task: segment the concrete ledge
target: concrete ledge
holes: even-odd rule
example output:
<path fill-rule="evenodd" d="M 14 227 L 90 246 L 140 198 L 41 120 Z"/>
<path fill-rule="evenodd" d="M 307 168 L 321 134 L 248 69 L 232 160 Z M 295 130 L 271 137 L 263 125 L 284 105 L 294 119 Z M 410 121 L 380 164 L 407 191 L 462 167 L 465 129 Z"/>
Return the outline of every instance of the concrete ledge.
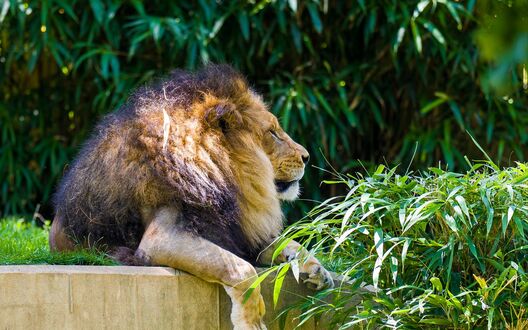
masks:
<path fill-rule="evenodd" d="M 228 297 L 220 285 L 208 283 L 184 272 L 162 267 L 90 266 L 66 266 L 33 265 L 29 266 L 0 266 L 0 329 L 181 329 L 232 329 L 229 317 L 231 305 Z M 289 275 L 284 282 L 279 307 L 273 308 L 273 285 L 271 278 L 263 282 L 262 289 L 267 309 L 265 320 L 269 329 L 279 329 L 279 325 L 275 318 L 283 308 L 313 293 L 304 284 L 299 284 Z M 320 329 L 320 326 L 312 322 L 302 327 L 302 329 Z M 292 329 L 295 324 L 290 315 L 286 323 L 286 329 Z"/>

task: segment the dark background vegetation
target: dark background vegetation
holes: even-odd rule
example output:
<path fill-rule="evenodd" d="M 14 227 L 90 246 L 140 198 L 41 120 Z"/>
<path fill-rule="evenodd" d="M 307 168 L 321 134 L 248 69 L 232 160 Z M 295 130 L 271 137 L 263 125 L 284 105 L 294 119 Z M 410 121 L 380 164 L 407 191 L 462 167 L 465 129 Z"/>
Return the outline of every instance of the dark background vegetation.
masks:
<path fill-rule="evenodd" d="M 22 2 L 5 0 L 0 3 L 0 215 L 32 213 L 39 203 L 45 217 L 51 217 L 50 199 L 57 181 L 98 119 L 124 102 L 132 89 L 175 68 L 196 68 L 209 61 L 230 63 L 241 70 L 268 101 L 273 112 L 279 116 L 286 131 L 310 149 L 314 166 L 341 171 L 351 171 L 377 163 L 402 164 L 400 168 L 420 169 L 440 163 L 449 169 L 464 170 L 467 165 L 463 157 L 483 159 L 467 132 L 473 135 L 494 160 L 505 166 L 527 157 L 528 111 L 522 73 L 528 57 L 528 40 L 527 1 L 417 1 L 413 0 L 301 1 L 129 1 L 103 0 L 81 1 L 51 0 Z M 337 192 L 319 189 L 320 180 L 329 176 L 315 167 L 307 171 L 303 198 L 321 199 Z M 303 202 L 297 209 L 309 209 L 313 204 Z"/>

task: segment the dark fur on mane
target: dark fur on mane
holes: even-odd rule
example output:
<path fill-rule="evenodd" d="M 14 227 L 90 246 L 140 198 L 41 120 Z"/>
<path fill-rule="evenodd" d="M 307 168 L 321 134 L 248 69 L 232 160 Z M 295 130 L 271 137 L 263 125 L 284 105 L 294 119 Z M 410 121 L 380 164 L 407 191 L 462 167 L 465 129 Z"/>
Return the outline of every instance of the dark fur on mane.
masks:
<path fill-rule="evenodd" d="M 142 87 L 132 94 L 127 102 L 135 107 L 153 100 L 166 99 L 170 104 L 188 107 L 194 102 L 201 99 L 205 93 L 213 93 L 217 98 L 231 99 L 235 99 L 239 98 L 241 93 L 245 93 L 248 86 L 245 77 L 228 65 L 221 64 L 219 65 L 209 65 L 197 72 L 193 72 L 182 70 L 175 70 L 170 73 L 168 77 L 156 81 L 152 84 Z"/>
<path fill-rule="evenodd" d="M 182 222 L 188 231 L 205 238 L 229 250 L 247 260 L 253 261 L 258 247 L 250 246 L 241 229 L 237 191 L 229 166 L 229 151 L 219 131 L 214 130 L 202 123 L 194 124 L 193 106 L 206 101 L 206 95 L 213 95 L 216 99 L 240 102 L 249 94 L 246 79 L 228 65 L 210 65 L 197 72 L 175 71 L 166 78 L 138 89 L 120 109 L 108 115 L 98 124 L 59 184 L 54 200 L 56 213 L 73 239 L 84 246 L 98 246 L 111 250 L 122 246 L 135 251 L 145 230 L 141 217 L 144 208 L 155 209 L 164 206 L 175 206 L 179 208 Z M 164 147 L 164 114 L 171 118 L 171 133 L 176 132 Z M 196 141 L 196 145 L 186 139 L 191 134 Z"/>

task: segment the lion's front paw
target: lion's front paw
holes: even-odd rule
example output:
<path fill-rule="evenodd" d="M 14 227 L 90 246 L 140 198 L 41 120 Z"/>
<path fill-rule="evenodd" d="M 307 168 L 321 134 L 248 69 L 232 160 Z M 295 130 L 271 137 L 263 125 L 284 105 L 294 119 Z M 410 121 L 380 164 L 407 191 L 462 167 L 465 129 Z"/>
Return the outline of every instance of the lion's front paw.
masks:
<path fill-rule="evenodd" d="M 315 259 L 314 260 L 306 262 L 301 272 L 307 273 L 307 277 L 302 281 L 307 284 L 311 289 L 320 290 L 328 288 L 332 288 L 334 285 L 334 281 L 330 273 Z"/>
<path fill-rule="evenodd" d="M 242 305 L 240 310 L 235 310 L 235 306 L 233 306 L 232 317 L 232 321 L 234 326 L 234 330 L 265 330 L 267 329 L 265 325 L 262 320 L 262 318 L 265 313 L 265 306 L 264 301 L 260 293 L 253 293 L 251 297 L 244 303 Z"/>
<path fill-rule="evenodd" d="M 240 323 L 234 324 L 233 330 L 265 330 L 267 329 L 263 322 L 259 322 L 257 323 Z"/>
<path fill-rule="evenodd" d="M 225 287 L 227 293 L 231 296 L 233 305 L 232 308 L 231 319 L 235 330 L 266 330 L 266 327 L 262 319 L 265 313 L 265 304 L 261 294 L 260 293 L 260 288 L 257 287 L 251 294 L 248 299 L 244 302 L 244 291 L 229 287 Z"/>

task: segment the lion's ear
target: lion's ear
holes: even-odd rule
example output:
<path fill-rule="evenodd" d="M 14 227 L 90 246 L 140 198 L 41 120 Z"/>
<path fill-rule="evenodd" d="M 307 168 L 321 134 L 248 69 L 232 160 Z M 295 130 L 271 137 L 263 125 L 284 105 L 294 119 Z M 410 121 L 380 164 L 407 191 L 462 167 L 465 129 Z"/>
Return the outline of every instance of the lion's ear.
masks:
<path fill-rule="evenodd" d="M 206 111 L 206 120 L 211 127 L 217 127 L 221 129 L 224 133 L 231 129 L 236 127 L 240 125 L 242 121 L 241 115 L 236 108 L 234 104 L 226 102 L 221 102 Z"/>

